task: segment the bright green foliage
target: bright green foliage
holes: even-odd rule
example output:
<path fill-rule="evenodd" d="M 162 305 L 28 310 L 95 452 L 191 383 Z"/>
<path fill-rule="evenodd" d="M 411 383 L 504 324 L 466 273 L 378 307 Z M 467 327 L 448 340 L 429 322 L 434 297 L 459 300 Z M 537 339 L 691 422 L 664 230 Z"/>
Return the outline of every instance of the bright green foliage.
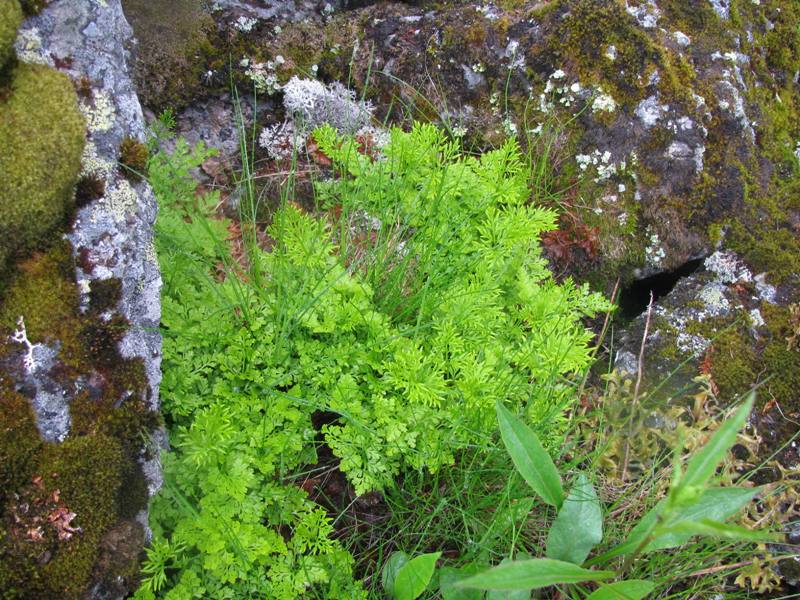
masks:
<path fill-rule="evenodd" d="M 558 584 L 592 581 L 600 581 L 612 578 L 617 574 L 613 571 L 589 570 L 572 563 L 546 558 L 510 562 L 464 580 L 456 585 L 489 590 L 509 590 L 538 589 Z"/>
<path fill-rule="evenodd" d="M 5 0 L 0 7 L 0 72 L 14 55 L 14 42 L 16 38 L 17 30 L 22 22 L 23 18 L 22 10 L 17 0 Z"/>
<path fill-rule="evenodd" d="M 310 417 L 317 410 L 338 416 L 321 430 L 358 494 L 384 487 L 405 468 L 435 470 L 452 463 L 456 452 L 476 442 L 489 443 L 495 428 L 495 402 L 507 403 L 555 443 L 570 399 L 570 378 L 588 367 L 590 334 L 579 319 L 610 307 L 603 298 L 569 282 L 556 284 L 539 252 L 538 235 L 553 226 L 555 214 L 528 202 L 527 173 L 515 141 L 478 159 L 466 157 L 434 127 L 417 126 L 409 133 L 395 129 L 381 159 L 372 161 L 327 128 L 315 133 L 320 146 L 342 170 L 342 178 L 317 186 L 320 199 L 330 206 L 340 205 L 341 217 L 332 222 L 285 203 L 275 214 L 269 232 L 275 242 L 270 252 L 260 251 L 243 226 L 247 268 L 233 262 L 225 244 L 228 222 L 209 217 L 215 196 L 196 201 L 188 172 L 207 156 L 202 148 L 193 152 L 181 141 L 172 157 L 158 153 L 149 161 L 149 176 L 161 204 L 157 244 L 163 273 L 164 377 L 161 396 L 174 450 L 165 456 L 166 485 L 151 511 L 157 543 L 147 568 L 152 577 L 139 594 L 165 593 L 172 599 L 192 593 L 215 597 L 224 589 L 232 597 L 292 598 L 305 594 L 328 598 L 357 597 L 361 593 L 351 574 L 352 558 L 330 536 L 333 524 L 290 478 L 302 467 L 316 462 L 315 437 Z"/>
<path fill-rule="evenodd" d="M 356 152 L 352 141 L 337 138 L 330 127 L 314 133 L 321 149 L 352 176 L 318 187 L 324 203 L 342 205 L 343 217 L 336 233 L 342 240 L 336 257 L 333 242 L 306 251 L 295 267 L 307 273 L 309 256 L 316 255 L 318 275 L 310 280 L 323 295 L 303 317 L 303 337 L 312 334 L 298 349 L 301 363 L 313 365 L 312 373 L 298 381 L 299 396 L 331 398 L 330 408 L 346 418 L 326 428 L 326 438 L 359 493 L 381 487 L 405 465 L 435 470 L 452 462 L 454 450 L 485 439 L 495 429 L 495 402 L 524 408 L 529 420 L 556 438 L 562 411 L 571 399 L 563 379 L 588 367 L 590 335 L 579 318 L 611 307 L 604 299 L 570 282 L 555 283 L 539 250 L 539 234 L 554 227 L 555 213 L 528 203 L 527 172 L 515 140 L 477 159 L 462 156 L 457 145 L 432 126 L 416 125 L 409 134 L 395 128 L 381 161 Z M 377 216 L 381 224 L 379 232 L 363 232 L 355 225 L 364 215 Z M 308 237 L 317 239 L 319 225 L 297 214 L 297 229 L 309 228 Z M 341 253 L 351 268 L 349 274 L 341 264 Z"/>
<path fill-rule="evenodd" d="M 173 425 L 171 439 L 174 450 L 164 456 L 165 488 L 152 505 L 152 524 L 156 538 L 144 569 L 148 576 L 137 596 L 143 599 L 164 591 L 167 598 L 222 597 L 292 599 L 312 590 L 326 598 L 358 598 L 360 593 L 350 576 L 352 557 L 330 538 L 332 527 L 327 515 L 298 487 L 281 480 L 315 457 L 309 407 L 299 406 L 285 393 L 288 362 L 276 359 L 270 307 L 253 305 L 254 319 L 245 323 L 226 302 L 237 295 L 234 279 L 217 284 L 209 270 L 223 255 L 222 241 L 227 235 L 225 222 L 205 219 L 214 197 L 205 198 L 190 223 L 177 200 L 192 201 L 193 188 L 187 172 L 209 156 L 202 147 L 192 151 L 181 141 L 172 157 L 157 154 L 149 164 L 151 180 L 161 203 L 157 241 L 163 274 L 164 378 L 162 385 L 163 411 Z"/>
<path fill-rule="evenodd" d="M 711 487 L 717 469 L 735 442 L 737 433 L 745 424 L 754 404 L 753 392 L 730 419 L 725 421 L 706 444 L 695 453 L 683 472 L 680 459 L 676 459 L 673 479 L 667 497 L 660 502 L 633 527 L 627 540 L 601 555 L 586 561 L 591 549 L 602 541 L 602 513 L 598 497 L 588 479 L 582 475 L 578 477 L 568 498 L 564 501 L 550 530 L 547 542 L 547 558 L 528 560 L 505 561 L 493 568 L 455 583 L 456 588 L 488 590 L 532 590 L 553 585 L 606 580 L 625 576 L 636 559 L 649 552 L 680 546 L 697 536 L 744 542 L 779 541 L 781 536 L 758 530 L 753 530 L 724 522 L 750 501 L 758 490 L 739 487 Z M 655 588 L 653 581 L 623 580 L 602 586 L 586 598 L 642 598 Z M 517 428 L 522 424 L 517 417 L 497 411 L 500 420 L 517 421 Z M 535 434 L 529 431 L 524 435 L 532 445 L 539 446 Z M 613 571 L 602 571 L 583 567 L 598 565 L 617 568 Z M 622 555 L 624 560 L 618 567 L 613 561 Z"/>
<path fill-rule="evenodd" d="M 0 102 L 0 171 L 3 174 L 3 184 L 0 188 L 0 270 L 13 254 L 26 252 L 46 242 L 54 229 L 61 224 L 73 202 L 72 192 L 80 170 L 80 160 L 84 144 L 85 124 L 77 105 L 77 98 L 70 80 L 64 75 L 46 66 L 21 64 L 12 71 L 10 96 Z"/>
<path fill-rule="evenodd" d="M 589 479 L 583 474 L 579 474 L 569 496 L 565 501 L 550 529 L 547 541 L 546 554 L 549 558 L 580 564 L 586 560 L 592 548 L 602 541 L 602 511 L 599 499 Z"/>
<path fill-rule="evenodd" d="M 441 552 L 435 552 L 418 556 L 408 561 L 398 570 L 394 581 L 392 597 L 396 600 L 414 600 L 420 596 L 425 590 L 429 584 L 434 573 L 437 561 L 441 557 Z"/>
<path fill-rule="evenodd" d="M 547 503 L 559 509 L 562 505 L 564 495 L 559 474 L 555 465 L 549 455 L 540 443 L 538 438 L 525 423 L 518 419 L 499 402 L 496 406 L 498 420 L 502 439 L 511 458 L 517 470 L 523 477 L 530 487 Z"/>

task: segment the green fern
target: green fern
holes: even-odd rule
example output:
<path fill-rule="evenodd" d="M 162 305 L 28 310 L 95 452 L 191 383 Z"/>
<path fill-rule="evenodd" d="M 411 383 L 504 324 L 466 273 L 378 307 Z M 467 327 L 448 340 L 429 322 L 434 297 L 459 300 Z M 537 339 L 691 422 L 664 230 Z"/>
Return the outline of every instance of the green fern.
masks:
<path fill-rule="evenodd" d="M 164 377 L 161 390 L 173 448 L 165 457 L 166 486 L 152 507 L 155 548 L 181 548 L 170 573 L 156 551 L 147 564 L 159 584 L 140 589 L 140 595 L 166 589 L 168 598 L 203 597 L 358 598 L 364 593 L 352 576 L 352 559 L 333 538 L 332 522 L 290 479 L 302 466 L 316 463 L 316 435 L 310 416 L 321 409 L 339 417 L 322 428 L 322 435 L 358 494 L 383 488 L 408 469 L 435 471 L 453 463 L 456 453 L 470 445 L 490 443 L 496 429 L 495 402 L 526 412 L 529 422 L 553 445 L 560 442 L 564 411 L 573 399 L 571 382 L 589 366 L 591 336 L 580 319 L 611 308 L 604 298 L 570 282 L 555 282 L 540 252 L 539 235 L 555 226 L 556 215 L 529 199 L 527 164 L 514 140 L 478 158 L 463 155 L 457 144 L 431 125 L 415 125 L 409 133 L 396 128 L 378 160 L 360 153 L 354 140 L 323 127 L 313 134 L 321 150 L 333 160 L 340 177 L 315 185 L 322 206 L 341 208 L 339 220 L 330 221 L 285 203 L 275 214 L 269 232 L 275 244 L 269 253 L 248 244 L 250 270 L 242 276 L 226 250 L 227 222 L 213 217 L 214 196 L 196 200 L 187 174 L 207 153 L 180 143 L 172 157 L 156 153 L 149 168 L 160 203 L 157 246 L 163 274 Z"/>

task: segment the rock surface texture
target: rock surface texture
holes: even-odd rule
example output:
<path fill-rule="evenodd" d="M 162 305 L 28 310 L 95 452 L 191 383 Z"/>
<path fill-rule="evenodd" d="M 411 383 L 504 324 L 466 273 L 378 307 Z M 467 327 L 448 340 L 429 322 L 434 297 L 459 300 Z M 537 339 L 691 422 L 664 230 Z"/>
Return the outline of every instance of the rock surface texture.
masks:
<path fill-rule="evenodd" d="M 128 66 L 132 33 L 118 0 L 55 0 L 37 14 L 28 14 L 17 34 L 15 48 L 20 65 L 35 64 L 72 82 L 72 100 L 85 122 L 86 139 L 63 233 L 54 232 L 10 270 L 0 302 L 0 388 L 3 431 L 0 436 L 2 522 L 0 526 L 0 587 L 7 598 L 115 598 L 122 597 L 137 586 L 139 560 L 147 529 L 146 499 L 161 485 L 156 450 L 143 447 L 146 436 L 160 437 L 157 416 L 160 373 L 160 277 L 152 240 L 157 205 L 149 186 L 118 165 L 121 144 L 127 137 L 144 142 L 144 120 Z M 69 107 L 64 104 L 38 119 L 41 127 L 57 127 L 59 113 Z M 46 155 L 27 160 L 26 168 L 41 169 L 59 157 Z M 58 145 L 50 145 L 48 152 L 58 153 Z"/>

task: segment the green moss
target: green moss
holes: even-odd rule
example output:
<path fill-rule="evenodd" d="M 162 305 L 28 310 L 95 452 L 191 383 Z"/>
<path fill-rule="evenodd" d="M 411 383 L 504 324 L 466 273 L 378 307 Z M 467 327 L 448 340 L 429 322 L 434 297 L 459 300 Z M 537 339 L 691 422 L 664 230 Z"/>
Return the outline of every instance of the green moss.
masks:
<path fill-rule="evenodd" d="M 39 65 L 20 64 L 13 70 L 10 95 L 0 106 L 0 171 L 3 175 L 3 184 L 0 188 L 0 270 L 4 267 L 8 259 L 16 254 L 25 253 L 48 242 L 56 228 L 63 223 L 73 205 L 72 192 L 78 176 L 85 135 L 85 125 L 78 108 L 76 94 L 69 79 L 51 68 Z"/>
<path fill-rule="evenodd" d="M 123 8 L 140 42 L 134 69 L 138 92 L 142 103 L 157 112 L 170 108 L 179 109 L 204 93 L 205 84 L 202 77 L 209 69 L 226 68 L 230 61 L 238 62 L 242 56 L 228 53 L 223 44 L 216 48 L 209 38 L 215 36 L 216 28 L 212 18 L 203 10 L 203 4 L 194 0 L 175 0 L 171 2 L 154 2 L 150 0 L 122 0 Z M 222 74 L 222 83 L 226 89 L 230 81 Z M 210 64 L 219 58 L 217 65 Z"/>
<path fill-rule="evenodd" d="M 42 446 L 29 401 L 9 387 L 5 381 L 0 380 L 0 506 L 4 505 L 7 499 L 6 494 L 16 489 L 30 479 L 36 456 Z"/>
<path fill-rule="evenodd" d="M 770 340 L 764 350 L 762 362 L 771 377 L 765 384 L 767 393 L 779 403 L 783 410 L 794 413 L 800 406 L 800 349 L 794 347 L 790 348 L 788 340 L 794 332 L 795 326 L 791 319 L 790 308 L 765 303 L 761 308 L 762 315 L 766 321 L 770 336 Z"/>
<path fill-rule="evenodd" d="M 126 137 L 121 143 L 119 151 L 119 162 L 123 167 L 126 175 L 130 180 L 138 181 L 146 173 L 148 156 L 148 150 L 146 145 L 131 137 Z"/>
<path fill-rule="evenodd" d="M 0 327 L 7 331 L 13 330 L 19 317 L 24 318 L 28 336 L 32 343 L 61 341 L 63 354 L 69 359 L 79 360 L 85 354 L 78 348 L 75 337 L 81 325 L 78 315 L 79 299 L 77 289 L 73 281 L 74 269 L 69 243 L 62 241 L 53 246 L 48 252 L 34 256 L 20 263 L 17 274 L 7 292 L 0 310 Z"/>
<path fill-rule="evenodd" d="M 566 64 L 577 60 L 581 73 L 582 80 L 600 84 L 619 101 L 636 102 L 643 97 L 648 74 L 659 60 L 659 55 L 653 43 L 620 3 L 597 0 L 579 0 L 569 3 L 569 11 L 564 15 L 563 20 L 553 31 L 551 44 L 560 60 L 558 64 Z M 613 62 L 603 55 L 611 44 L 617 49 L 617 57 Z"/>
<path fill-rule="evenodd" d="M 3 70 L 15 54 L 14 47 L 17 31 L 22 22 L 23 18 L 22 10 L 17 0 L 5 0 L 0 7 L 0 71 L 4 71 Z"/>
<path fill-rule="evenodd" d="M 723 399 L 730 400 L 749 390 L 756 380 L 757 372 L 757 362 L 755 353 L 750 343 L 748 343 L 749 334 L 741 328 L 733 327 L 722 332 L 713 342 L 713 349 L 711 375 L 718 387 Z"/>
<path fill-rule="evenodd" d="M 69 439 L 62 444 L 46 446 L 35 468 L 36 478 L 6 505 L 6 535 L 0 543 L 0 589 L 11 591 L 9 597 L 81 598 L 85 596 L 103 535 L 116 519 L 120 489 L 123 482 L 120 474 L 124 458 L 119 444 L 106 435 Z M 70 528 L 80 527 L 80 532 L 74 531 L 59 535 L 58 521 L 53 515 L 75 513 L 67 522 Z M 33 540 L 29 533 L 31 527 L 40 527 L 41 539 Z"/>
<path fill-rule="evenodd" d="M 142 361 L 122 359 L 116 347 L 127 330 L 128 324 L 122 317 L 115 315 L 105 321 L 99 314 L 115 310 L 120 297 L 120 281 L 113 279 L 92 282 L 90 289 L 89 312 L 81 313 L 79 294 L 74 279 L 74 266 L 70 245 L 62 240 L 45 253 L 37 255 L 21 263 L 0 307 L 0 333 L 7 335 L 13 331 L 20 316 L 24 318 L 29 339 L 34 343 L 47 342 L 60 344 L 60 358 L 64 363 L 63 376 L 67 378 L 97 372 L 102 378 L 103 395 L 114 403 L 132 391 L 136 397 L 143 397 L 147 388 Z"/>
<path fill-rule="evenodd" d="M 785 2 L 771 2 L 768 11 L 768 17 L 772 24 L 764 37 L 767 65 L 784 81 L 791 78 L 798 69 L 800 62 L 800 30 L 797 25 L 800 21 L 800 8 L 797 3 Z"/>
<path fill-rule="evenodd" d="M 50 0 L 21 0 L 22 9 L 23 9 L 26 15 L 31 16 L 39 14 L 50 2 Z"/>

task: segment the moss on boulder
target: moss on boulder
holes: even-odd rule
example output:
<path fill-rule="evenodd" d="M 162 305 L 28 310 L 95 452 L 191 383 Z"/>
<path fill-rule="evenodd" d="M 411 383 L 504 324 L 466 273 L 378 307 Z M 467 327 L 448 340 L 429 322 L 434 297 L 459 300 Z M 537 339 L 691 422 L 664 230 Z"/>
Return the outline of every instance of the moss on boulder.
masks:
<path fill-rule="evenodd" d="M 5 101 L 0 101 L 0 169 L 3 174 L 4 183 L 0 190 L 0 269 L 4 268 L 9 258 L 29 251 L 44 244 L 55 229 L 65 220 L 73 203 L 73 189 L 79 173 L 81 157 L 85 139 L 85 124 L 78 107 L 77 98 L 70 80 L 64 75 L 46 66 L 21 64 L 13 70 L 10 82 L 10 93 Z"/>
<path fill-rule="evenodd" d="M 14 56 L 14 45 L 17 30 L 22 22 L 23 18 L 22 10 L 17 0 L 4 1 L 0 7 L 0 71 L 2 71 Z"/>

